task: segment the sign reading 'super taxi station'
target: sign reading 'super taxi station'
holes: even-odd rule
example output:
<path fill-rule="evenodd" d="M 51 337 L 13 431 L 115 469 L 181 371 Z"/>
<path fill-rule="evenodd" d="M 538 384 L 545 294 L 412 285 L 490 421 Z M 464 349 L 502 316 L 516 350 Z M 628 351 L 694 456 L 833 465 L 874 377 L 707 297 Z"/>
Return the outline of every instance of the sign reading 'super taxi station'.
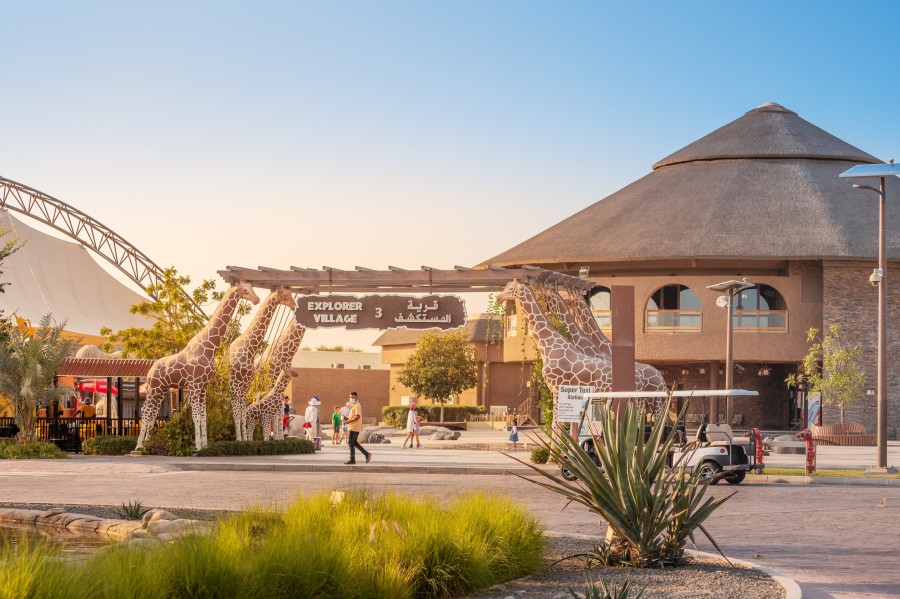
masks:
<path fill-rule="evenodd" d="M 373 295 L 364 297 L 331 295 L 327 296 L 299 296 L 296 312 L 297 322 L 307 328 L 342 327 L 349 329 L 386 329 L 403 328 L 419 330 L 437 328 L 443 330 L 458 329 L 466 324 L 465 304 L 461 298 L 451 295 L 416 297 L 389 295 Z"/>

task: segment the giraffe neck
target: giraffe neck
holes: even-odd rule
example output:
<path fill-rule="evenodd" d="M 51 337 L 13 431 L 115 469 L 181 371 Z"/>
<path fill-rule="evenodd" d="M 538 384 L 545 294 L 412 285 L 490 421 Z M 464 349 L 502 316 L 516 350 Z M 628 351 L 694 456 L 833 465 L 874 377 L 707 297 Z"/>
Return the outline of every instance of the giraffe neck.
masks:
<path fill-rule="evenodd" d="M 195 349 L 201 347 L 207 350 L 215 351 L 219 344 L 240 300 L 241 290 L 240 286 L 235 285 L 228 290 L 218 306 L 215 312 L 204 327 L 194 336 L 187 346 Z"/>
<path fill-rule="evenodd" d="M 273 388 L 270 393 L 270 397 L 280 398 L 287 387 L 292 376 L 289 369 L 284 369 L 279 375 Z"/>
<path fill-rule="evenodd" d="M 259 348 L 273 316 L 278 306 L 278 291 L 271 293 L 264 301 L 263 305 L 257 313 L 247 329 L 235 343 L 238 347 L 243 346 L 250 351 L 254 351 Z"/>
<path fill-rule="evenodd" d="M 551 347 L 571 343 L 550 325 L 540 307 L 530 287 L 523 284 L 521 288 L 522 292 L 520 299 L 523 311 L 532 328 L 533 335 L 537 342 L 546 366 L 548 359 L 547 352 Z"/>
<path fill-rule="evenodd" d="M 588 335 L 595 344 L 608 352 L 611 350 L 611 343 L 599 327 L 596 320 L 590 310 L 586 299 L 579 294 L 570 292 L 573 302 L 573 307 L 577 321 L 584 333 Z"/>
<path fill-rule="evenodd" d="M 269 363 L 269 371 L 273 374 L 277 371 L 290 366 L 291 361 L 299 346 L 305 333 L 305 327 L 299 326 L 293 319 L 287 329 L 276 341 L 272 348 Z"/>

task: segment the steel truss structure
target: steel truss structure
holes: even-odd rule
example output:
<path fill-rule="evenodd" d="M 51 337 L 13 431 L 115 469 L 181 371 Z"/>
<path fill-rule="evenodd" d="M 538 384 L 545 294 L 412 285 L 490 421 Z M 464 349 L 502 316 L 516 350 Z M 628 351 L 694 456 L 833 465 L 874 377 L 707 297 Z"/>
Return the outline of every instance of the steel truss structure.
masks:
<path fill-rule="evenodd" d="M 148 287 L 162 283 L 164 271 L 147 256 L 111 229 L 78 209 L 38 190 L 0 176 L 0 208 L 11 210 L 35 219 L 72 238 L 105 259 L 131 280 L 137 284 L 147 293 Z M 200 314 L 204 314 L 202 308 L 196 304 L 188 292 L 183 290 L 194 310 Z M 159 299 L 154 294 L 148 294 L 154 299 Z"/>

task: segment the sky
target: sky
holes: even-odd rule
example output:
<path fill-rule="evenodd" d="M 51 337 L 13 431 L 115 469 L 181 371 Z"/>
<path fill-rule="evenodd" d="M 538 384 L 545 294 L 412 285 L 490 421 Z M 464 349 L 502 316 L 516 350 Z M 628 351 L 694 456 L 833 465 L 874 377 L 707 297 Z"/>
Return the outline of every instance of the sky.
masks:
<path fill-rule="evenodd" d="M 778 4 L 711 2 L 348 1 L 240 2 L 0 2 L 0 120 L 0 174 L 63 200 L 108 225 L 163 267 L 173 265 L 196 283 L 228 265 L 368 268 L 475 265 L 508 249 L 648 173 L 655 162 L 765 102 L 778 102 L 838 137 L 882 159 L 900 158 L 900 62 L 897 58 L 895 3 L 793 2 Z M 304 344 L 343 343 L 367 349 L 377 333 L 310 332 Z M 470 314 L 484 309 L 483 297 L 470 301 Z"/>

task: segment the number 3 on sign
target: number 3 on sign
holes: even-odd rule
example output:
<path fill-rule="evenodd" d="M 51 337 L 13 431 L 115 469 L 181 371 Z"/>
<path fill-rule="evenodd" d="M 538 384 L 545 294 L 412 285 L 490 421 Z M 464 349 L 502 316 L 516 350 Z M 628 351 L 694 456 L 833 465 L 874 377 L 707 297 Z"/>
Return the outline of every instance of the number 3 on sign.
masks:
<path fill-rule="evenodd" d="M 382 308 L 380 307 L 376 307 L 375 310 L 375 317 L 377 318 L 381 318 L 382 316 Z"/>

